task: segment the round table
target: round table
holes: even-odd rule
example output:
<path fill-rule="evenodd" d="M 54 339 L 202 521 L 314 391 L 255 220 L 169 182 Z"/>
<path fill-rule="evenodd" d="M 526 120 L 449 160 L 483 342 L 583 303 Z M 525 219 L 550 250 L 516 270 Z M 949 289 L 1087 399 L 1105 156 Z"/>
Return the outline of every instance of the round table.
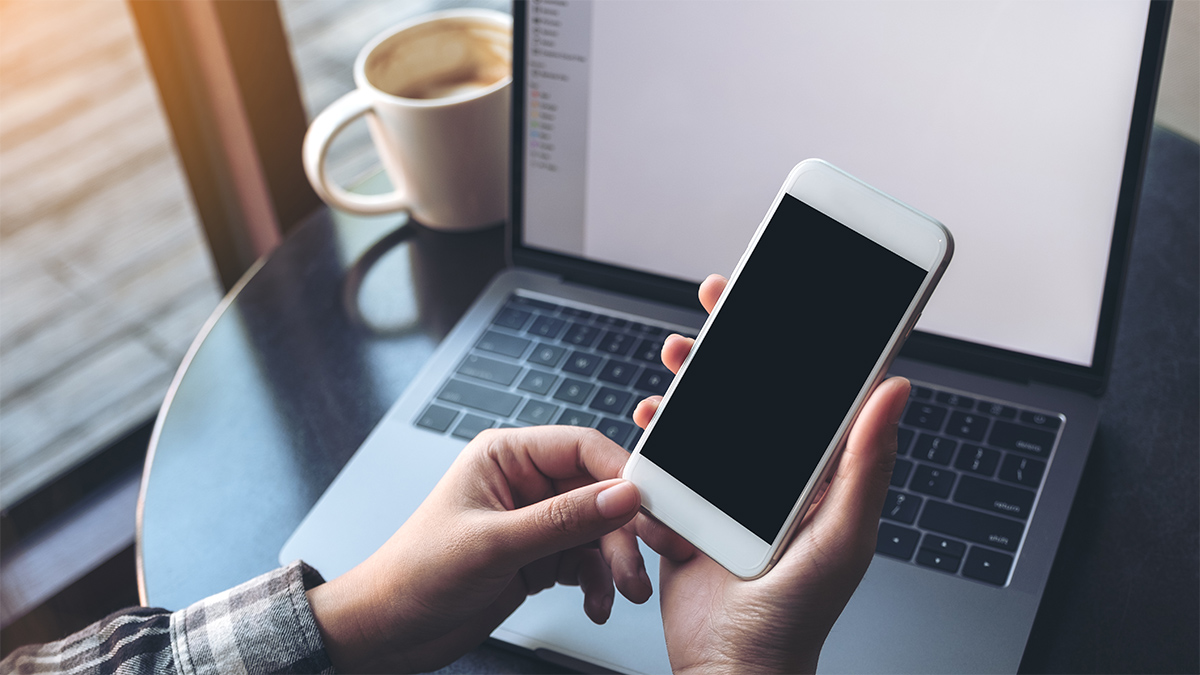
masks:
<path fill-rule="evenodd" d="M 492 275 L 504 265 L 502 227 L 471 234 L 444 234 L 395 218 L 359 219 L 321 212 L 302 225 L 230 292 L 204 329 L 176 377 L 151 444 L 138 519 L 138 581 L 143 603 L 176 609 L 273 569 L 282 544 Z M 1197 271 L 1200 157 L 1195 143 L 1156 129 L 1151 148 L 1109 389 L 1104 398 L 1100 427 L 1022 664 L 1023 672 L 1148 671 L 1197 672 L 1200 668 L 1200 516 L 1197 412 L 1200 408 Z M 454 666 L 458 670 L 497 672 L 562 671 L 528 656 L 485 645 Z"/>

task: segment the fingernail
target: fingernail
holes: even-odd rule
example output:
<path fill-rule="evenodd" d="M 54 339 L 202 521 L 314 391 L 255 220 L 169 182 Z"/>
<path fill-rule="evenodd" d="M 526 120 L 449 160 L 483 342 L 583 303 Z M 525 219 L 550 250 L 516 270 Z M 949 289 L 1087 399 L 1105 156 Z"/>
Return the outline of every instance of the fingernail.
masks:
<path fill-rule="evenodd" d="M 596 624 L 601 625 L 605 624 L 611 615 L 613 600 L 612 596 L 606 596 L 599 599 L 589 598 L 585 598 L 585 602 L 589 607 L 588 615 Z"/>
<path fill-rule="evenodd" d="M 628 514 L 636 508 L 640 500 L 640 496 L 636 487 L 631 482 L 623 480 L 603 490 L 596 496 L 596 506 L 601 516 L 607 519 L 614 519 Z"/>

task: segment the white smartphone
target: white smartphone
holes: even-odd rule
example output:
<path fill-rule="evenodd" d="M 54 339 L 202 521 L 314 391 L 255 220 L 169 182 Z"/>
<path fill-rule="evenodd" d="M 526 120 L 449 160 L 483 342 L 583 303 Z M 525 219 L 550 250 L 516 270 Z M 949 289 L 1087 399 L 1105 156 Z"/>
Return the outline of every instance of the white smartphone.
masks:
<path fill-rule="evenodd" d="M 945 226 L 823 161 L 810 158 L 793 168 L 738 264 L 726 288 L 625 467 L 622 475 L 638 486 L 646 510 L 734 574 L 747 579 L 763 575 L 776 562 L 825 481 L 831 477 L 847 433 L 862 404 L 887 371 L 948 264 L 954 241 Z"/>

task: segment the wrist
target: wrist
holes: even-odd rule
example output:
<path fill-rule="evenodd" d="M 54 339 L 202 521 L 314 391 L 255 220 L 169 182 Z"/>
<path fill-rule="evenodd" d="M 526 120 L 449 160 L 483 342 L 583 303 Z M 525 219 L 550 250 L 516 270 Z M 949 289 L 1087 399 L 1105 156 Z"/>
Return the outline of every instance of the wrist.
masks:
<path fill-rule="evenodd" d="M 757 658 L 752 660 L 726 659 L 718 659 L 692 664 L 677 668 L 672 666 L 673 675 L 741 675 L 745 673 L 755 673 L 806 674 L 815 673 L 819 654 L 806 658 L 796 658 L 774 661 Z"/>
<path fill-rule="evenodd" d="M 346 611 L 347 600 L 333 582 L 327 583 L 309 590 L 306 595 L 327 653 L 336 671 L 341 672 L 362 672 L 362 665 L 355 662 L 354 656 L 362 653 L 361 647 L 365 642 L 365 637 L 361 626 L 357 625 L 352 613 Z"/>
<path fill-rule="evenodd" d="M 772 634 L 770 642 L 760 639 L 774 632 L 769 630 L 760 631 L 753 635 L 748 635 L 736 630 L 725 634 L 728 639 L 716 641 L 696 650 L 682 649 L 670 650 L 672 672 L 676 675 L 707 675 L 713 673 L 736 675 L 747 673 L 815 673 L 824 639 L 813 642 L 793 633 L 789 638 Z"/>
<path fill-rule="evenodd" d="M 389 645 L 377 622 L 380 608 L 368 600 L 375 595 L 374 590 L 355 586 L 355 581 L 349 578 L 355 571 L 307 591 L 308 600 L 331 662 L 337 672 L 368 672 L 383 669 L 393 671 L 403 670 L 395 644 Z M 385 664 L 379 660 L 387 647 L 389 663 Z"/>

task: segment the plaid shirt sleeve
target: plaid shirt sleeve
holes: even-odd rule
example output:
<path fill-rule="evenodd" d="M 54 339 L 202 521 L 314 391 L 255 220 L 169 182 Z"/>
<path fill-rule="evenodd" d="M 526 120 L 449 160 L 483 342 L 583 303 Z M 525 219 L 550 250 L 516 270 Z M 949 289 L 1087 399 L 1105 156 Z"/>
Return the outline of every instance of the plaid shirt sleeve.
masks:
<path fill-rule="evenodd" d="M 210 673 L 333 673 L 305 592 L 324 582 L 318 572 L 302 562 L 298 561 L 175 612 L 151 608 L 134 608 L 118 612 L 60 641 L 18 648 L 0 664 L 1 673 L 67 673 L 77 675 L 97 673 L 159 673 L 177 675 L 206 675 Z"/>

